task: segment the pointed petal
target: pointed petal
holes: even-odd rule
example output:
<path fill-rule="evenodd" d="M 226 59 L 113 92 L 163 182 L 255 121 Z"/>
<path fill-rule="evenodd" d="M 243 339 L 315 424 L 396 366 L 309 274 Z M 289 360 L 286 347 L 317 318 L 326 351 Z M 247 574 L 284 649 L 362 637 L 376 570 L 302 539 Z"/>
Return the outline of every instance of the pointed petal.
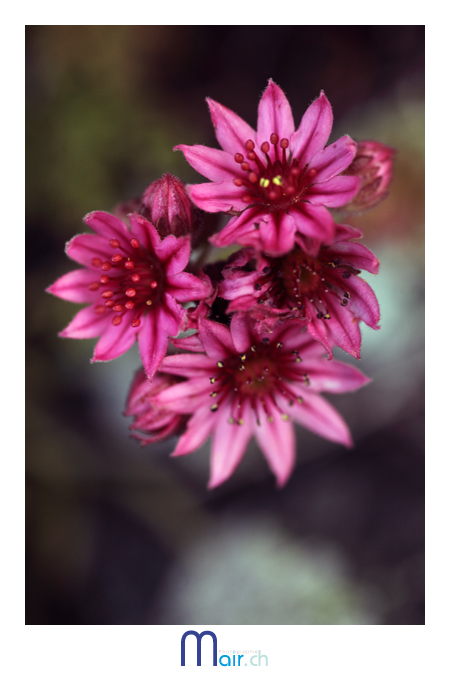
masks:
<path fill-rule="evenodd" d="M 214 389 L 207 377 L 200 377 L 196 378 L 192 378 L 184 382 L 169 387 L 153 398 L 154 405 L 174 412 L 187 413 L 193 413 L 200 407 L 208 404 L 209 393 Z"/>
<path fill-rule="evenodd" d="M 92 265 L 92 259 L 99 259 L 103 262 L 110 259 L 113 254 L 113 250 L 109 244 L 109 241 L 95 234 L 81 234 L 74 237 L 66 243 L 65 252 L 70 258 L 83 265 L 95 269 L 99 270 L 99 265 Z"/>
<path fill-rule="evenodd" d="M 190 419 L 187 426 L 187 430 L 180 438 L 174 451 L 171 456 L 181 456 L 193 452 L 202 446 L 212 431 L 217 421 L 214 414 L 208 407 L 201 407 Z"/>
<path fill-rule="evenodd" d="M 212 287 L 207 285 L 202 280 L 190 273 L 180 272 L 181 273 L 167 277 L 166 289 L 169 294 L 179 302 L 187 302 L 207 298 L 212 291 Z"/>
<path fill-rule="evenodd" d="M 275 475 L 277 479 L 277 486 L 281 487 L 286 483 L 292 472 L 295 462 L 295 440 L 292 422 L 288 420 L 283 419 L 279 411 L 270 399 L 265 399 L 267 414 L 261 405 L 258 401 L 257 415 L 258 413 L 259 424 L 255 425 L 255 434 L 259 445 L 272 471 Z"/>
<path fill-rule="evenodd" d="M 262 250 L 270 256 L 281 256 L 286 254 L 294 248 L 294 238 L 297 227 L 297 218 L 285 212 L 281 211 L 276 213 L 264 215 L 260 220 L 260 230 L 259 228 Z"/>
<path fill-rule="evenodd" d="M 92 362 L 101 361 L 106 361 L 111 360 L 120 356 L 124 353 L 135 343 L 137 330 L 130 325 L 130 320 L 125 314 L 120 325 L 117 326 L 112 324 L 112 319 L 110 316 L 110 323 L 103 332 L 95 348 Z"/>
<path fill-rule="evenodd" d="M 255 143 L 255 131 L 241 118 L 231 110 L 211 99 L 206 98 L 209 107 L 212 121 L 215 131 L 217 139 L 222 148 L 233 156 L 238 152 L 245 152 L 245 142 L 250 139 Z"/>
<path fill-rule="evenodd" d="M 139 349 L 141 357 L 147 375 L 151 380 L 160 365 L 167 351 L 168 343 L 167 333 L 162 328 L 160 321 L 160 312 L 156 309 L 149 312 L 143 317 L 142 326 L 138 336 Z"/>
<path fill-rule="evenodd" d="M 246 194 L 246 190 L 241 187 L 237 187 L 232 181 L 224 181 L 213 183 L 205 183 L 187 186 L 187 190 L 190 197 L 196 206 L 208 212 L 226 212 L 232 209 L 241 211 L 249 206 L 243 201 L 242 197 Z"/>
<path fill-rule="evenodd" d="M 258 150 L 263 142 L 270 142 L 270 137 L 272 133 L 277 133 L 280 140 L 284 138 L 290 139 L 295 129 L 291 107 L 284 93 L 279 86 L 269 79 L 269 83 L 260 101 L 258 111 L 258 119 L 256 141 Z M 272 161 L 275 157 L 275 148 L 271 143 L 271 150 L 269 151 Z"/>
<path fill-rule="evenodd" d="M 199 321 L 199 335 L 200 339 L 204 345 L 207 355 L 212 359 L 219 361 L 235 353 L 235 350 L 230 331 L 226 326 L 215 322 L 200 318 Z"/>
<path fill-rule="evenodd" d="M 344 420 L 334 407 L 329 404 L 326 400 L 319 395 L 311 393 L 305 391 L 305 387 L 298 387 L 298 395 L 302 397 L 303 403 L 297 403 L 290 407 L 289 411 L 293 418 L 301 425 L 314 433 L 331 441 L 343 444 L 348 447 L 352 447 L 352 441 L 350 432 L 347 425 Z"/>
<path fill-rule="evenodd" d="M 349 176 L 337 176 L 324 183 L 318 183 L 308 189 L 306 193 L 307 198 L 310 203 L 316 205 L 323 205 L 329 207 L 339 207 L 349 202 L 358 191 L 360 182 L 357 177 Z"/>
<path fill-rule="evenodd" d="M 331 361 L 315 359 L 303 359 L 302 366 L 309 376 L 311 381 L 310 390 L 319 392 L 322 391 L 333 393 L 344 393 L 356 390 L 372 381 L 356 368 L 340 361 L 335 360 Z"/>
<path fill-rule="evenodd" d="M 357 145 L 349 136 L 343 136 L 334 143 L 317 153 L 311 161 L 309 167 L 309 172 L 313 170 L 318 172 L 314 176 L 314 183 L 321 183 L 327 181 L 336 176 L 347 168 L 352 161 L 356 153 Z"/>
<path fill-rule="evenodd" d="M 317 206 L 302 202 L 298 209 L 292 209 L 290 212 L 295 222 L 297 231 L 304 236 L 326 243 L 332 241 L 333 237 L 335 224 L 332 216 L 324 206 Z"/>
<path fill-rule="evenodd" d="M 246 246 L 254 246 L 260 250 L 261 246 L 259 230 L 262 215 L 258 208 L 250 208 L 238 216 L 231 219 L 220 232 L 209 238 L 209 240 L 214 246 L 221 247 L 229 246 L 237 243 Z"/>
<path fill-rule="evenodd" d="M 106 212 L 98 211 L 89 213 L 85 216 L 84 221 L 92 230 L 106 239 L 117 238 L 121 243 L 127 247 L 129 244 L 130 234 L 124 222 L 119 218 Z"/>
<path fill-rule="evenodd" d="M 362 230 L 345 224 L 336 223 L 335 232 L 334 243 L 342 242 L 351 240 L 349 239 L 360 238 L 363 236 Z"/>
<path fill-rule="evenodd" d="M 155 247 L 155 251 L 160 261 L 165 267 L 165 271 L 168 276 L 177 274 L 183 271 L 189 261 L 190 251 L 190 237 L 176 237 L 172 235 L 168 235 Z"/>
<path fill-rule="evenodd" d="M 373 274 L 378 274 L 379 270 L 379 261 L 372 252 L 360 243 L 354 242 L 343 241 L 332 245 L 329 249 L 329 253 L 330 253 L 337 258 L 341 257 L 345 264 L 349 264 L 358 269 L 358 268 L 366 270 Z"/>
<path fill-rule="evenodd" d="M 252 434 L 253 428 L 250 411 L 247 402 L 244 402 L 240 412 L 242 422 L 230 424 L 229 419 L 231 416 L 231 407 L 229 403 L 223 405 L 215 415 L 219 415 L 215 428 L 214 433 L 211 452 L 211 473 L 208 488 L 213 489 L 225 481 L 234 473 L 244 454 Z"/>
<path fill-rule="evenodd" d="M 161 372 L 177 375 L 188 378 L 195 377 L 199 377 L 203 375 L 211 376 L 217 373 L 217 363 L 205 354 L 178 354 L 167 356 L 164 360 L 160 368 Z"/>
<path fill-rule="evenodd" d="M 91 306 L 84 308 L 77 313 L 74 318 L 64 330 L 58 336 L 76 339 L 86 339 L 100 336 L 110 323 L 112 319 L 110 312 L 99 314 L 95 313 L 95 306 Z"/>
<path fill-rule="evenodd" d="M 181 349 L 185 349 L 192 352 L 204 352 L 204 347 L 198 336 L 198 334 L 194 334 L 183 338 L 173 338 L 170 340 L 175 347 Z"/>
<path fill-rule="evenodd" d="M 332 109 L 324 93 L 321 92 L 320 96 L 309 106 L 304 115 L 297 131 L 292 135 L 290 147 L 293 156 L 298 158 L 302 167 L 308 164 L 315 154 L 325 147 L 332 129 L 333 119 Z"/>
<path fill-rule="evenodd" d="M 377 298 L 374 292 L 368 283 L 360 277 L 353 275 L 345 281 L 345 286 L 350 289 L 350 299 L 347 308 L 357 317 L 365 322 L 369 326 L 374 329 L 379 329 L 378 324 L 380 320 L 380 310 Z"/>
<path fill-rule="evenodd" d="M 147 251 L 153 252 L 155 248 L 160 242 L 160 237 L 154 226 L 144 217 L 135 213 L 130 215 L 130 223 L 131 233 Z"/>
<path fill-rule="evenodd" d="M 45 290 L 62 299 L 78 303 L 91 303 L 97 300 L 98 293 L 89 289 L 90 283 L 97 283 L 98 287 L 100 276 L 98 272 L 90 269 L 77 269 L 65 274 Z"/>
<path fill-rule="evenodd" d="M 248 317 L 243 314 L 235 314 L 231 321 L 230 330 L 234 345 L 235 352 L 239 354 L 243 354 L 248 351 L 252 343 L 252 336 L 249 328 L 250 324 Z"/>
<path fill-rule="evenodd" d="M 327 327 L 335 343 L 345 351 L 356 358 L 360 359 L 361 334 L 358 319 L 353 315 L 353 311 L 348 307 L 341 306 L 340 301 L 329 293 L 330 297 L 327 300 L 331 319 L 327 321 Z"/>
<path fill-rule="evenodd" d="M 230 153 L 200 145 L 179 145 L 174 147 L 174 150 L 181 150 L 189 164 L 202 175 L 213 181 L 229 181 L 239 176 L 240 168 Z"/>
<path fill-rule="evenodd" d="M 164 303 L 159 306 L 159 327 L 165 332 L 167 336 L 176 337 L 181 329 L 182 329 L 185 316 L 185 311 L 172 296 L 165 292 L 164 299 Z"/>

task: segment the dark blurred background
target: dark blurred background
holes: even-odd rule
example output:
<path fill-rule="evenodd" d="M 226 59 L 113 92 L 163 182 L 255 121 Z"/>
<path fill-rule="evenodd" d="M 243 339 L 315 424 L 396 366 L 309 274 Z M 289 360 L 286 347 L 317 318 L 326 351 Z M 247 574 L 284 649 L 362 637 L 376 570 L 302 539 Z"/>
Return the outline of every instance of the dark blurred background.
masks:
<path fill-rule="evenodd" d="M 27 26 L 27 332 L 27 624 L 424 624 L 423 421 L 424 26 Z M 77 265 L 64 256 L 64 242 L 86 229 L 81 218 L 91 210 L 112 210 L 117 203 L 140 194 L 149 183 L 168 171 L 188 182 L 204 182 L 171 147 L 179 143 L 217 146 L 204 98 L 208 96 L 228 106 L 255 127 L 258 100 L 270 77 L 283 88 L 292 106 L 297 125 L 310 102 L 324 89 L 335 111 L 334 139 L 346 132 L 357 140 L 375 139 L 398 149 L 390 197 L 377 208 L 348 222 L 365 230 L 365 242 L 381 260 L 380 276 L 369 279 L 382 305 L 381 331 L 364 330 L 361 368 L 374 381 L 360 393 L 329 398 L 345 416 L 354 434 L 355 449 L 350 452 L 299 429 L 297 469 L 281 492 L 254 443 L 230 481 L 210 493 L 207 489 L 209 447 L 183 458 L 171 459 L 172 441 L 143 449 L 128 436 L 129 419 L 122 417 L 127 392 L 139 359 L 136 348 L 112 363 L 90 365 L 94 341 L 61 340 L 57 336 L 80 307 L 43 293 L 48 284 Z"/>

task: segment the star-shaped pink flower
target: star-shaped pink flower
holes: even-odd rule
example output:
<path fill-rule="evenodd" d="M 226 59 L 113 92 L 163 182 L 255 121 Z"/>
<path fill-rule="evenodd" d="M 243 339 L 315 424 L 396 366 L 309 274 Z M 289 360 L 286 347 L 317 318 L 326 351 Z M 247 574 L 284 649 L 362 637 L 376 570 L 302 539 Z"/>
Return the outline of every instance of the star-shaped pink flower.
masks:
<path fill-rule="evenodd" d="M 341 207 L 350 201 L 357 192 L 360 181 L 358 176 L 339 176 L 351 163 L 356 153 L 356 144 L 348 135 L 325 147 L 331 132 L 333 119 L 331 107 L 324 93 L 310 105 L 296 131 L 290 104 L 280 87 L 270 80 L 259 104 L 257 128 L 256 132 L 234 112 L 211 99 L 207 99 L 218 141 L 223 150 L 214 149 L 199 145 L 176 145 L 194 169 L 214 182 L 188 186 L 190 197 L 197 206 L 208 212 L 229 212 L 234 216 L 222 231 L 212 237 L 210 242 L 220 247 L 236 244 L 251 246 L 272 256 L 280 256 L 291 250 L 296 242 L 309 254 L 315 255 L 320 242 L 329 243 L 334 237 L 334 220 L 326 207 Z"/>
<path fill-rule="evenodd" d="M 87 215 L 83 221 L 97 234 L 80 234 L 66 244 L 67 256 L 86 267 L 65 274 L 46 290 L 51 293 L 68 301 L 91 304 L 78 313 L 60 336 L 78 339 L 100 337 L 95 349 L 92 361 L 107 361 L 120 356 L 132 346 L 137 338 L 143 364 L 148 377 L 152 378 L 166 354 L 169 336 L 176 336 L 184 326 L 185 312 L 180 303 L 202 299 L 211 294 L 211 288 L 203 281 L 183 271 L 189 261 L 190 249 L 189 238 L 169 235 L 162 240 L 152 224 L 141 215 L 129 214 L 130 231 L 122 220 L 108 213 L 97 211 Z"/>

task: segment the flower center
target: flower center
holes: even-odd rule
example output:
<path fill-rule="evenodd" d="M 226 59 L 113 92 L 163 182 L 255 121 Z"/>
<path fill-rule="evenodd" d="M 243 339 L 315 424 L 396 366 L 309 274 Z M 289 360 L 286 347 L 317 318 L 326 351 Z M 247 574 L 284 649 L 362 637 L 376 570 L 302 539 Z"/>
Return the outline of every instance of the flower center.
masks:
<path fill-rule="evenodd" d="M 245 189 L 243 201 L 249 204 L 255 202 L 272 208 L 272 209 L 285 208 L 298 202 L 307 188 L 312 184 L 317 171 L 316 169 L 307 170 L 308 166 L 300 167 L 297 159 L 292 157 L 288 152 L 289 142 L 287 138 L 280 139 L 277 133 L 271 133 L 270 142 L 266 141 L 261 144 L 260 151 L 256 151 L 255 143 L 250 139 L 246 141 L 245 146 L 247 151 L 246 159 L 242 153 L 235 153 L 234 159 L 239 164 L 243 174 L 234 180 L 234 184 Z M 272 160 L 269 154 L 271 143 L 274 147 L 274 156 Z"/>
<path fill-rule="evenodd" d="M 142 314 L 160 300 L 163 292 L 164 276 L 162 268 L 156 256 L 152 256 L 142 247 L 136 238 L 132 238 L 129 243 L 131 247 L 124 249 L 117 239 L 111 239 L 108 244 L 117 252 L 108 259 L 103 261 L 98 257 L 92 258 L 92 265 L 104 272 L 100 277 L 98 282 L 91 283 L 89 287 L 91 291 L 101 290 L 101 296 L 104 300 L 104 304 L 98 304 L 95 308 L 96 314 L 103 314 L 108 310 L 114 311 L 115 315 L 112 321 L 113 325 L 120 325 L 126 312 L 132 312 L 131 326 L 136 327 L 140 326 Z"/>
<path fill-rule="evenodd" d="M 283 350 L 282 341 L 274 342 L 268 337 L 263 337 L 258 345 L 252 345 L 249 350 L 240 356 L 235 355 L 217 363 L 218 368 L 217 375 L 209 379 L 214 388 L 210 395 L 213 400 L 211 407 L 212 412 L 217 411 L 225 398 L 231 398 L 231 416 L 228 423 L 243 423 L 241 411 L 244 400 L 250 405 L 256 415 L 258 424 L 258 410 L 261 406 L 266 413 L 269 421 L 273 421 L 267 411 L 266 403 L 268 398 L 278 410 L 275 395 L 280 393 L 291 404 L 303 402 L 291 389 L 289 382 L 293 380 L 292 368 L 293 364 L 302 362 L 297 350 Z M 306 373 L 296 372 L 294 379 L 308 385 L 309 379 Z M 285 420 L 289 416 L 279 410 Z"/>

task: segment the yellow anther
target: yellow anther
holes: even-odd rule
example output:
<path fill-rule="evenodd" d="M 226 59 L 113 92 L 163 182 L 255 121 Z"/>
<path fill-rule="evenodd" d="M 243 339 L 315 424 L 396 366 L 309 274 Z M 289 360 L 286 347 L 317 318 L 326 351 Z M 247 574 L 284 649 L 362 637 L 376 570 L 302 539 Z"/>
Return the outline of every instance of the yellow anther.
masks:
<path fill-rule="evenodd" d="M 274 420 L 272 416 L 268 416 L 267 419 L 267 420 L 269 423 L 273 423 Z"/>
<path fill-rule="evenodd" d="M 250 349 L 253 353 L 256 352 L 256 348 L 253 344 L 250 348 Z"/>
<path fill-rule="evenodd" d="M 146 303 L 149 307 L 150 306 L 152 305 L 152 300 L 147 300 Z"/>
<path fill-rule="evenodd" d="M 244 423 L 244 420 L 241 418 L 238 419 L 238 423 L 241 427 Z"/>
<path fill-rule="evenodd" d="M 210 397 L 215 397 L 217 396 L 217 392 L 213 391 L 212 393 L 211 391 Z"/>
<path fill-rule="evenodd" d="M 222 361 L 218 361 L 217 364 L 217 365 L 219 368 L 223 368 L 224 367 L 224 363 Z"/>
<path fill-rule="evenodd" d="M 260 186 L 264 188 L 267 188 L 270 184 L 270 180 L 266 178 L 261 178 L 260 181 Z"/>
<path fill-rule="evenodd" d="M 240 371 L 244 371 L 245 369 L 245 367 L 242 363 L 240 366 L 239 364 L 239 369 Z"/>
<path fill-rule="evenodd" d="M 297 399 L 298 403 L 302 404 L 303 402 L 303 398 L 299 396 L 298 398 L 297 396 Z"/>
<path fill-rule="evenodd" d="M 281 186 L 283 182 L 282 178 L 280 175 L 273 177 L 272 182 L 276 185 Z"/>
<path fill-rule="evenodd" d="M 282 348 L 283 344 L 282 342 L 278 342 L 276 346 L 277 350 L 278 349 Z"/>
<path fill-rule="evenodd" d="M 240 356 L 240 359 L 243 363 L 246 359 L 246 355 L 244 354 Z"/>
<path fill-rule="evenodd" d="M 295 362 L 298 363 L 300 363 L 302 360 L 300 356 L 296 356 Z"/>
<path fill-rule="evenodd" d="M 234 424 L 234 419 L 235 418 L 231 417 L 229 418 L 228 419 L 228 423 L 230 424 Z"/>
<path fill-rule="evenodd" d="M 218 410 L 218 406 L 219 405 L 215 404 L 213 405 L 212 405 L 210 409 L 214 412 Z"/>
<path fill-rule="evenodd" d="M 283 414 L 282 417 L 283 420 L 288 421 L 289 419 L 289 415 L 285 414 Z"/>
<path fill-rule="evenodd" d="M 210 383 L 213 384 L 216 382 L 216 379 L 213 377 L 210 378 Z"/>

